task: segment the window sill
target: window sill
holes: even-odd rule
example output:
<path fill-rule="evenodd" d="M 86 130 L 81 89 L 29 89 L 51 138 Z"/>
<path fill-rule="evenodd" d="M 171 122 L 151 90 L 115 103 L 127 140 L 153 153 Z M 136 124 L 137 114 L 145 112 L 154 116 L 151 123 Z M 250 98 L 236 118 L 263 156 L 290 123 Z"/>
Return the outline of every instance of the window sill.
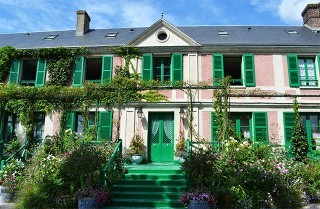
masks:
<path fill-rule="evenodd" d="M 233 85 L 229 86 L 233 89 L 246 89 L 246 86 L 231 86 Z"/>
<path fill-rule="evenodd" d="M 300 86 L 299 88 L 302 90 L 314 90 L 312 89 L 316 90 L 319 90 L 320 88 L 320 86 Z"/>

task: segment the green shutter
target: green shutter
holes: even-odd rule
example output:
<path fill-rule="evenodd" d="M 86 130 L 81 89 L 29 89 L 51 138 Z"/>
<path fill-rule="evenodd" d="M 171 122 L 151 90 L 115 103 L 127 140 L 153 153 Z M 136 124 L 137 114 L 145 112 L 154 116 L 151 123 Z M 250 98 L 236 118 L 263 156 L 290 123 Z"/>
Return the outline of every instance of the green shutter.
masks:
<path fill-rule="evenodd" d="M 72 86 L 82 86 L 83 75 L 84 65 L 84 57 L 82 56 L 78 57 L 77 57 L 75 61 L 74 71 L 73 75 L 73 79 Z"/>
<path fill-rule="evenodd" d="M 75 112 L 67 112 L 66 115 L 66 129 L 71 129 L 69 130 L 75 131 Z"/>
<path fill-rule="evenodd" d="M 218 147 L 218 142 L 216 138 L 216 132 L 218 128 L 218 124 L 217 124 L 215 112 L 212 112 L 211 115 L 211 131 L 212 141 L 215 147 Z"/>
<path fill-rule="evenodd" d="M 265 112 L 254 112 L 253 115 L 253 124 L 254 138 L 254 142 L 261 142 L 267 144 L 268 144 L 268 126 L 267 113 Z"/>
<path fill-rule="evenodd" d="M 177 81 L 182 81 L 183 77 L 183 61 L 182 54 L 172 54 L 171 61 L 171 80 L 172 82 Z"/>
<path fill-rule="evenodd" d="M 98 140 L 104 139 L 111 140 L 112 138 L 112 112 L 110 111 L 102 111 L 104 112 L 99 112 L 99 119 L 98 136 Z"/>
<path fill-rule="evenodd" d="M 11 84 L 19 85 L 18 84 L 19 80 L 20 66 L 20 60 L 16 59 L 15 58 L 11 64 L 10 71 L 10 73 L 8 83 Z"/>
<path fill-rule="evenodd" d="M 103 56 L 102 61 L 102 67 L 101 84 L 103 84 L 105 82 L 110 83 L 112 79 L 113 60 L 113 56 Z"/>
<path fill-rule="evenodd" d="M 245 86 L 249 87 L 253 87 L 256 86 L 255 77 L 255 70 L 254 59 L 254 55 L 252 54 L 245 54 L 243 55 L 244 77 L 244 82 Z"/>
<path fill-rule="evenodd" d="M 224 76 L 224 67 L 223 58 L 223 54 L 214 54 L 212 55 L 213 77 L 212 75 L 214 85 L 217 86 L 219 86 L 220 85 L 222 80 Z"/>
<path fill-rule="evenodd" d="M 289 81 L 290 87 L 299 87 L 300 85 L 300 81 L 298 67 L 298 59 L 296 54 L 287 54 L 287 63 L 288 67 Z"/>
<path fill-rule="evenodd" d="M 288 112 L 284 113 L 283 112 L 284 124 L 284 131 L 285 145 L 286 149 L 290 149 L 291 144 L 291 140 L 293 133 L 293 128 L 295 124 L 293 123 L 295 122 L 294 113 L 292 112 L 288 113 Z"/>
<path fill-rule="evenodd" d="M 153 76 L 153 55 L 151 54 L 143 54 L 142 57 L 142 80 L 149 81 L 147 80 L 152 80 Z"/>
<path fill-rule="evenodd" d="M 46 60 L 43 58 L 39 58 L 38 60 L 37 67 L 36 78 L 35 85 L 36 87 L 43 86 L 44 86 L 45 82 L 46 74 Z"/>

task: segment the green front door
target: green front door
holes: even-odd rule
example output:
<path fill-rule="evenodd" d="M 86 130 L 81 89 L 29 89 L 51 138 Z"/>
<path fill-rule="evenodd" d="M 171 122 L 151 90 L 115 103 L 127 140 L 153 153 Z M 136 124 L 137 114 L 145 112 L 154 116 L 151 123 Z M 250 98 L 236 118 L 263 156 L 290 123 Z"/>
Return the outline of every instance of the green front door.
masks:
<path fill-rule="evenodd" d="M 150 113 L 149 116 L 148 139 L 150 162 L 173 162 L 174 158 L 174 146 L 173 129 L 174 125 L 173 124 L 174 118 L 173 113 L 166 113 L 163 112 L 159 113 Z"/>

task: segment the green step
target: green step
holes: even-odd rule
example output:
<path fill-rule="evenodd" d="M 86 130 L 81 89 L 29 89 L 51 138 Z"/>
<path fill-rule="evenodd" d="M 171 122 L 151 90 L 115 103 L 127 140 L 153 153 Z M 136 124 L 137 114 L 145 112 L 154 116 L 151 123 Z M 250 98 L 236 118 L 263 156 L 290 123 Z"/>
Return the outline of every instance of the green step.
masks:
<path fill-rule="evenodd" d="M 179 200 L 170 200 L 152 199 L 137 199 L 133 201 L 131 200 L 133 199 L 121 198 L 117 198 L 110 201 L 109 206 L 113 206 L 130 207 L 134 208 L 139 207 L 156 207 L 154 208 L 163 207 L 181 207 L 181 205 L 179 202 Z"/>
<path fill-rule="evenodd" d="M 128 173 L 125 178 L 128 180 L 162 180 L 185 180 L 185 176 L 182 174 L 142 174 L 132 173 Z"/>
<path fill-rule="evenodd" d="M 186 181 L 184 180 L 124 180 L 120 182 L 119 181 L 118 185 L 125 185 L 123 184 L 130 185 L 138 185 L 143 186 L 147 185 L 158 186 L 184 186 L 186 185 Z"/>
<path fill-rule="evenodd" d="M 142 197 L 145 199 L 156 199 L 169 200 L 167 199 L 175 200 L 179 200 L 182 194 L 183 193 L 177 192 L 135 192 L 125 191 L 123 192 L 117 192 L 113 193 L 113 198 L 120 198 L 135 199 L 133 200 L 138 199 Z"/>
<path fill-rule="evenodd" d="M 142 191 L 149 192 L 182 192 L 186 190 L 186 186 L 165 186 L 157 187 L 150 185 L 143 185 L 145 186 L 137 185 L 116 185 L 115 187 L 115 191 L 131 191 L 144 192 Z"/>
<path fill-rule="evenodd" d="M 125 176 L 125 180 L 118 183 L 114 188 L 113 198 L 108 206 L 103 208 L 116 209 L 174 209 L 185 208 L 178 202 L 182 194 L 186 189 L 186 179 L 181 170 L 179 165 L 173 164 L 160 165 L 152 164 L 145 164 L 143 165 L 126 165 L 125 168 L 129 171 Z"/>

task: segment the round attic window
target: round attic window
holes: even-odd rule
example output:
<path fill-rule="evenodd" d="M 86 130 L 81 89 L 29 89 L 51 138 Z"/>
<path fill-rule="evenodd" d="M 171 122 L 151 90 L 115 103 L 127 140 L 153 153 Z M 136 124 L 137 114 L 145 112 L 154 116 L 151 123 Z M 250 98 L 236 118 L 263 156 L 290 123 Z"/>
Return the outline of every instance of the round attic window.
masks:
<path fill-rule="evenodd" d="M 159 42 L 166 42 L 168 40 L 169 36 L 166 31 L 162 31 L 162 30 L 157 33 L 157 38 Z"/>

